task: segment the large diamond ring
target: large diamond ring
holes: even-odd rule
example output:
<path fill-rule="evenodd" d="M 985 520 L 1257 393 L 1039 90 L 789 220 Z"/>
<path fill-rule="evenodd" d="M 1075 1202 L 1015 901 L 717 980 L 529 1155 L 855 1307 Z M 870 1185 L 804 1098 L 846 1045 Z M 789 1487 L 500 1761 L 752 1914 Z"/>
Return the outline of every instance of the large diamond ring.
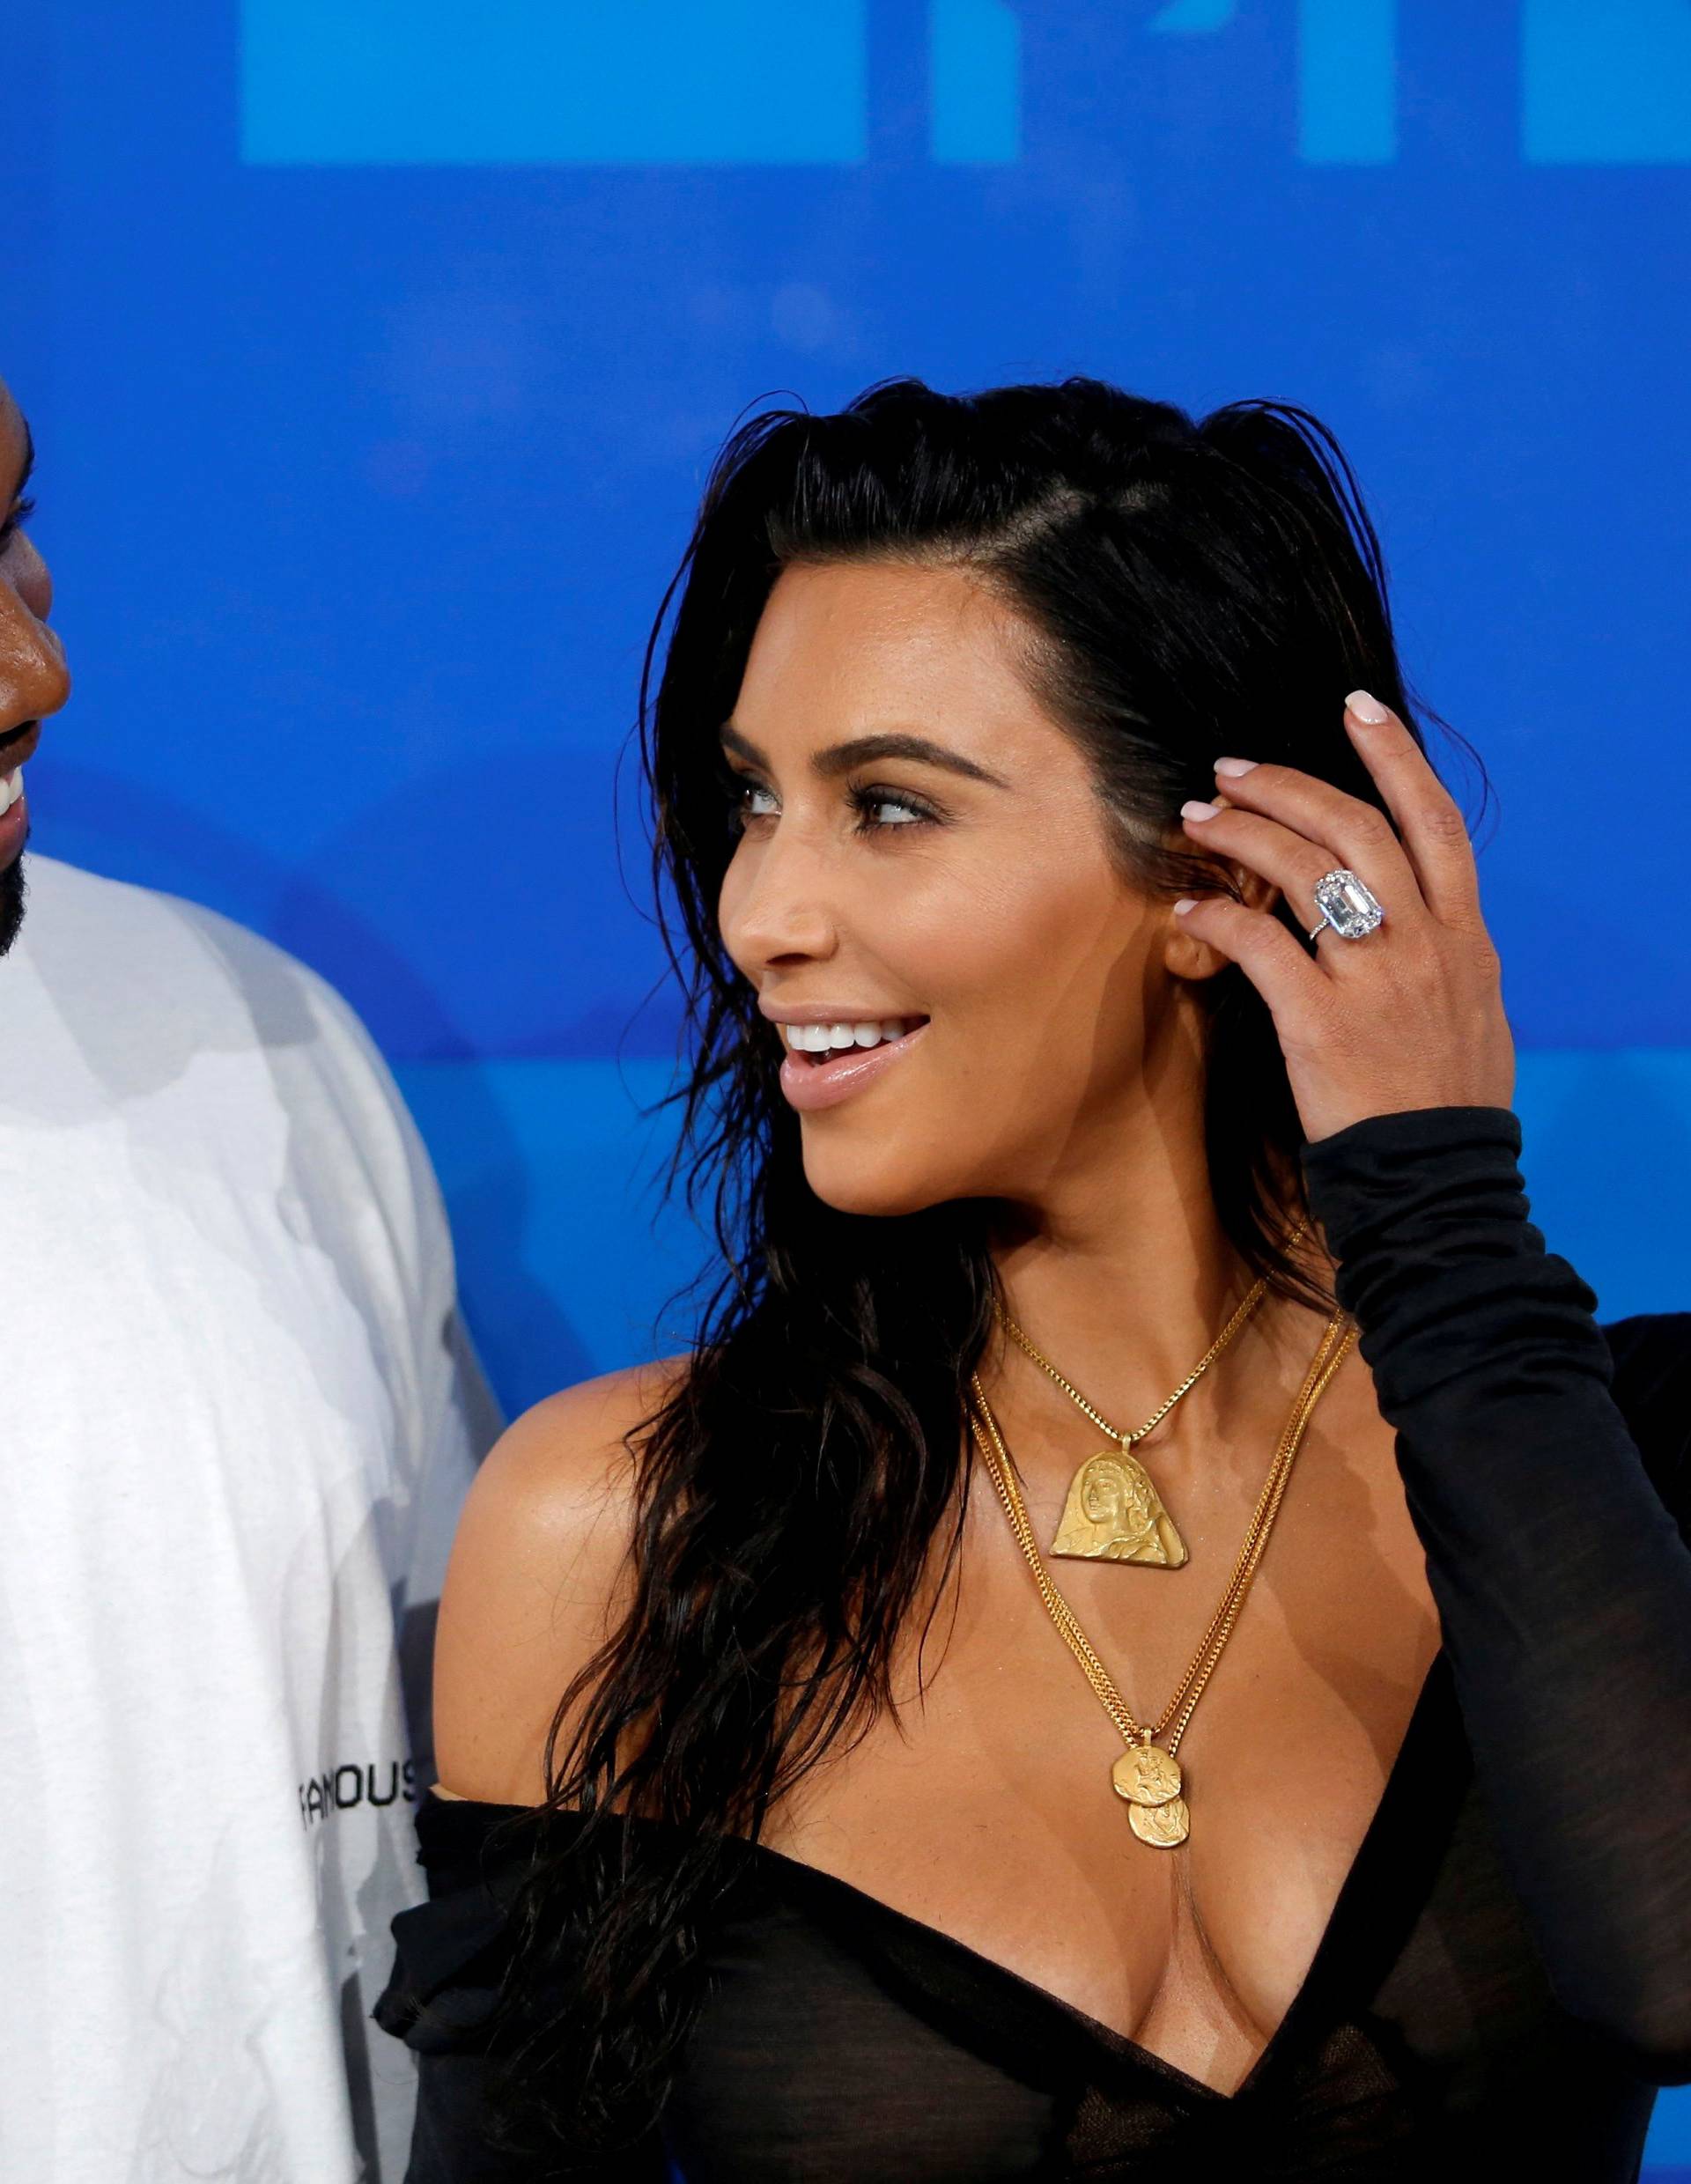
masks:
<path fill-rule="evenodd" d="M 1384 920 L 1384 911 L 1378 901 L 1355 873 L 1346 868 L 1337 868 L 1324 874 L 1313 889 L 1317 905 L 1322 911 L 1322 918 L 1306 936 L 1313 942 L 1327 926 L 1346 939 L 1359 938 L 1376 929 Z"/>

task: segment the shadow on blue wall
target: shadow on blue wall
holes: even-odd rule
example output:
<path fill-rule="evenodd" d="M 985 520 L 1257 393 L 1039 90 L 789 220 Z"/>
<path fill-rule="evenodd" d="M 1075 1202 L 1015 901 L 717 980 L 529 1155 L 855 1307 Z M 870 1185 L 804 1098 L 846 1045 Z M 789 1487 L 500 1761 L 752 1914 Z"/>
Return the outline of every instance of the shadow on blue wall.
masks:
<path fill-rule="evenodd" d="M 138 843 L 147 847 L 147 883 L 212 904 L 314 964 L 336 966 L 337 982 L 385 1051 L 430 1059 L 467 1058 L 497 1049 L 554 1056 L 666 1058 L 676 1052 L 680 1003 L 667 975 L 652 910 L 648 860 L 631 752 L 560 739 L 545 749 L 484 747 L 375 783 L 337 817 L 337 780 L 302 781 L 283 752 L 255 754 L 240 802 L 286 799 L 300 814 L 299 836 L 286 856 L 254 831 L 241 833 L 238 804 L 225 823 L 155 786 L 78 764 L 74 718 L 34 760 L 39 848 L 98 871 L 123 873 Z M 462 959 L 467 931 L 481 937 L 477 978 L 452 979 L 442 966 Z M 498 1037 L 514 1015 L 525 1026 L 520 1041 Z"/>

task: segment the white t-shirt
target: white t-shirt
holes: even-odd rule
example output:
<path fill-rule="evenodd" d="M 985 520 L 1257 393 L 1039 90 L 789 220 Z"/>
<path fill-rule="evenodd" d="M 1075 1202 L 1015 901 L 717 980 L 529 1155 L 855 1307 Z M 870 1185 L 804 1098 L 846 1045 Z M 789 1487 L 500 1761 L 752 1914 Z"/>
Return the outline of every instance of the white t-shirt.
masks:
<path fill-rule="evenodd" d="M 338 2184 L 402 2178 L 413 2099 L 410 2056 L 368 2022 L 392 1957 L 388 1919 L 423 1893 L 410 1823 L 428 1770 L 424 1729 L 408 1737 L 399 1655 L 422 1659 L 457 1506 L 497 1421 L 456 1317 L 451 1245 L 429 1161 L 368 1035 L 324 982 L 267 942 L 205 911 L 32 856 L 23 933 L 0 967 L 0 2178 L 20 2184 Z"/>

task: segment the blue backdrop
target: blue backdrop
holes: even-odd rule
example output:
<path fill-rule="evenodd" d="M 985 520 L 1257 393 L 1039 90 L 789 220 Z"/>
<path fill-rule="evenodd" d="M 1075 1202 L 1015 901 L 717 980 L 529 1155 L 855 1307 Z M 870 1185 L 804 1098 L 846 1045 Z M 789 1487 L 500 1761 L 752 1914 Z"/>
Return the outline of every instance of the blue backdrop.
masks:
<path fill-rule="evenodd" d="M 1691 1304 L 1673 1246 L 1691 1212 L 1691 994 L 1680 919 L 1647 892 L 1683 863 L 1673 820 L 1691 790 L 1680 682 L 1687 560 L 1687 218 L 1691 155 L 1691 0 L 255 0 L 18 1 L 8 16 L 15 159 L 0 287 L 0 354 L 42 445 L 41 537 L 55 564 L 79 691 L 31 773 L 39 847 L 207 901 L 277 937 L 351 995 L 401 1071 L 453 1200 L 470 1312 L 509 1404 L 668 1339 L 652 1317 L 698 1247 L 649 1187 L 663 1131 L 636 1110 L 664 1085 L 674 1005 L 634 1006 L 658 973 L 637 813 L 616 782 L 645 634 L 719 439 L 762 396 L 833 408 L 872 378 L 909 370 L 949 389 L 1085 370 L 1200 410 L 1244 394 L 1289 395 L 1325 416 L 1355 456 L 1383 525 L 1411 675 L 1481 749 L 1502 798 L 1481 839 L 1487 911 L 1505 960 L 1534 1216 L 1599 1290 L 1606 1313 Z M 1691 2101 L 1663 2101 L 1652 2156 L 1691 2165 Z"/>

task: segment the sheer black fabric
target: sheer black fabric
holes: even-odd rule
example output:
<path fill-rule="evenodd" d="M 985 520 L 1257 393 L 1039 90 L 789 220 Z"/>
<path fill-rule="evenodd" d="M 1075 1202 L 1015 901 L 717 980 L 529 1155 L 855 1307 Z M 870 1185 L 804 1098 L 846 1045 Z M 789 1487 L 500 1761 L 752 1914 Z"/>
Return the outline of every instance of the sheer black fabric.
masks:
<path fill-rule="evenodd" d="M 606 2177 L 749 2184 L 988 2184 L 986 2180 L 1233 2175 L 1253 2179 L 1578 2178 L 1587 2184 L 1636 2179 L 1656 2086 L 1691 2077 L 1691 1312 L 1647 1313 L 1599 1326 L 1594 1294 L 1528 1220 L 1513 1110 L 1450 1105 L 1366 1118 L 1306 1149 L 1305 1174 L 1396 1444 L 1444 1641 L 1303 1988 L 1237 2094 L 1220 2094 L 949 1937 L 768 1848 L 748 1846 L 708 1935 L 708 1994 L 674 2095 L 640 2157 L 609 2162 Z M 512 1809 L 429 1800 L 417 1822 L 432 1900 L 394 1922 L 399 1956 L 376 2017 L 420 2055 L 420 2107 L 409 2184 L 505 2184 L 519 2173 L 483 2148 L 480 2035 L 507 1945 L 494 1827 Z"/>

